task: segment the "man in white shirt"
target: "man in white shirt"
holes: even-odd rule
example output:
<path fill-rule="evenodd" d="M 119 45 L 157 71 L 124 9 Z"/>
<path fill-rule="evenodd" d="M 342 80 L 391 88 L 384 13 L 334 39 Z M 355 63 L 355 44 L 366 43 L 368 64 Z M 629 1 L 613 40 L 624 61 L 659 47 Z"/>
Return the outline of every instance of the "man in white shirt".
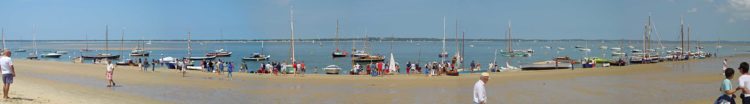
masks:
<path fill-rule="evenodd" d="M 106 72 L 106 76 L 108 83 L 107 87 L 112 87 L 116 86 L 116 84 L 113 80 L 113 73 L 115 66 L 115 64 L 110 60 L 105 61 L 107 62 L 106 65 L 107 63 Z"/>
<path fill-rule="evenodd" d="M 473 102 L 476 104 L 486 104 L 486 102 L 487 96 L 486 98 L 485 84 L 489 79 L 489 73 L 485 72 L 483 72 L 482 74 L 481 72 L 480 80 L 476 82 L 474 87 L 473 94 Z"/>
<path fill-rule="evenodd" d="M 8 94 L 10 87 L 10 85 L 13 81 L 14 76 L 15 78 L 15 73 L 11 58 L 10 59 L 11 53 L 11 52 L 6 50 L 2 52 L 4 56 L 0 56 L 0 68 L 2 73 L 3 87 L 3 96 L 5 99 L 9 99 Z"/>

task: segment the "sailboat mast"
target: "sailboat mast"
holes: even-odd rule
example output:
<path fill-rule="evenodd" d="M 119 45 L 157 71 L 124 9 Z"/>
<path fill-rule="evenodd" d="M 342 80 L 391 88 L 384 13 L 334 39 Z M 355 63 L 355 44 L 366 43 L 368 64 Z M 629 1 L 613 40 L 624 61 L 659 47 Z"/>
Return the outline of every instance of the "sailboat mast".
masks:
<path fill-rule="evenodd" d="M 507 32 L 508 36 L 508 51 L 512 53 L 513 52 L 512 48 L 513 50 L 512 46 L 513 48 L 512 41 L 512 29 L 511 25 L 512 27 L 511 23 L 512 23 L 509 19 L 508 24 L 508 34 Z"/>
<path fill-rule="evenodd" d="M 337 19 L 336 24 L 336 34 L 335 32 L 336 36 L 336 43 L 335 41 L 336 51 L 340 50 L 339 49 L 339 44 L 338 46 L 339 42 L 339 19 Z"/>
<path fill-rule="evenodd" d="M 454 40 L 456 44 L 456 54 L 454 55 L 459 56 L 460 56 L 458 40 L 459 27 L 459 23 L 457 18 L 456 20 L 456 27 L 455 25 L 456 32 Z"/>
<path fill-rule="evenodd" d="M 2 43 L 3 49 L 6 49 L 6 45 L 4 32 L 4 28 L 3 27 L 0 31 L 2 32 Z"/>
<path fill-rule="evenodd" d="M 443 43 L 442 52 L 446 52 L 445 45 L 446 47 L 446 24 L 445 19 L 446 21 L 445 16 L 443 16 L 443 38 L 442 45 Z"/>
<path fill-rule="evenodd" d="M 121 48 L 120 49 L 121 55 L 124 55 L 124 51 L 123 53 L 124 49 L 124 37 L 125 31 L 124 33 L 124 29 L 123 27 L 121 34 Z"/>
<path fill-rule="evenodd" d="M 689 30 L 691 29 L 689 28 L 691 28 L 689 23 L 688 25 L 688 54 L 690 54 L 690 51 L 692 47 L 690 47 L 690 40 L 691 42 L 690 37 L 690 32 L 693 32 Z"/>
<path fill-rule="evenodd" d="M 105 49 L 106 53 L 109 53 L 108 46 L 108 25 L 106 25 L 105 28 L 106 28 L 105 31 Z"/>
<path fill-rule="evenodd" d="M 187 43 L 188 48 L 187 57 L 190 58 L 191 56 L 192 47 L 191 46 L 191 32 L 188 32 Z"/>
<path fill-rule="evenodd" d="M 293 11 L 293 7 L 294 6 L 290 7 L 290 19 L 291 39 L 290 38 L 291 46 L 290 48 L 291 52 L 290 54 L 291 58 L 291 62 L 294 63 L 296 61 L 295 58 L 294 41 L 294 18 Z"/>
<path fill-rule="evenodd" d="M 680 36 L 681 42 L 680 40 L 681 47 L 680 51 L 683 52 L 680 54 L 684 54 L 685 52 L 684 47 L 685 49 L 684 38 L 685 38 L 684 33 L 684 17 L 681 17 L 681 21 L 679 22 L 681 22 L 680 27 Z"/>

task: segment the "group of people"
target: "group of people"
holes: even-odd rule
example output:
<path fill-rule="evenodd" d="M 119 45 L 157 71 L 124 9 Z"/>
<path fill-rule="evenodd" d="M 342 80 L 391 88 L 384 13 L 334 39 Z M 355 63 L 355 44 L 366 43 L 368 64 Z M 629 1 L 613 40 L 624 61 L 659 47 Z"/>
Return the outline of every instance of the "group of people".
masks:
<path fill-rule="evenodd" d="M 374 63 L 375 62 L 371 62 L 363 66 L 358 63 L 355 63 L 352 70 L 350 70 L 350 74 L 353 75 L 370 75 L 374 77 L 389 74 L 398 73 L 399 66 L 397 64 L 395 69 L 392 69 L 388 67 L 391 63 L 378 62 Z"/>
<path fill-rule="evenodd" d="M 741 100 L 742 104 L 750 104 L 750 76 L 749 69 L 748 71 L 749 66 L 747 62 L 742 62 L 737 69 L 740 73 L 740 75 L 738 79 L 739 82 L 737 87 L 732 87 L 732 81 L 735 71 L 733 68 L 729 68 L 727 65 L 727 61 L 725 58 L 724 63 L 723 70 L 723 74 L 725 78 L 722 82 L 720 89 L 721 94 L 719 98 L 714 102 L 717 104 L 736 104 L 735 100 L 734 99 L 739 97 Z M 735 95 L 736 92 L 740 92 L 742 93 L 738 96 Z"/>
<path fill-rule="evenodd" d="M 224 72 L 228 73 L 227 74 L 227 78 L 232 78 L 232 74 L 235 70 L 235 66 L 233 62 L 227 61 L 223 61 L 219 59 L 220 60 L 213 61 L 215 60 L 202 60 L 201 63 L 201 67 L 206 71 L 204 72 L 217 73 L 217 75 L 221 75 Z"/>
<path fill-rule="evenodd" d="M 306 66 L 304 62 L 300 61 L 301 62 L 293 62 L 290 64 L 286 62 L 272 62 L 260 63 L 259 68 L 255 73 L 264 74 L 270 74 L 279 75 L 280 72 L 282 75 L 289 74 L 303 74 L 303 76 L 305 71 L 306 73 Z M 249 73 L 253 73 L 252 71 Z M 291 68 L 293 69 L 288 69 Z"/>

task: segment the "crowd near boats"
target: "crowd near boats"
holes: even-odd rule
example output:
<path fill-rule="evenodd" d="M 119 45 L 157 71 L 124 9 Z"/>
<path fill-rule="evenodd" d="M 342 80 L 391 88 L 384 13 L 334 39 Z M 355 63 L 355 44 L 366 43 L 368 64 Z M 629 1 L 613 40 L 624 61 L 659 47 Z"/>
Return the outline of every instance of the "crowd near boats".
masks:
<path fill-rule="evenodd" d="M 572 51 L 583 54 L 582 59 L 574 59 L 568 56 L 559 55 L 560 51 L 565 51 L 567 47 L 561 46 L 554 48 L 547 45 L 541 47 L 549 51 L 557 51 L 557 56 L 548 58 L 548 60 L 537 60 L 533 62 L 514 65 L 511 61 L 516 57 L 532 57 L 536 51 L 532 49 L 514 49 L 514 42 L 511 21 L 508 21 L 507 29 L 504 35 L 505 47 L 495 49 L 494 59 L 482 71 L 482 65 L 472 60 L 468 68 L 463 67 L 465 62 L 464 41 L 465 33 L 459 30 L 459 21 L 456 19 L 456 27 L 455 40 L 456 52 L 450 54 L 446 49 L 446 30 L 445 17 L 443 17 L 443 37 L 441 41 L 442 45 L 435 60 L 426 62 L 410 60 L 403 64 L 397 63 L 405 60 L 397 60 L 391 48 L 390 54 L 382 55 L 372 52 L 366 30 L 362 39 L 352 39 L 352 48 L 350 53 L 339 47 L 339 19 L 336 20 L 336 26 L 334 46 L 330 54 L 332 58 L 350 58 L 352 69 L 342 69 L 341 64 L 337 63 L 326 65 L 321 70 L 327 74 L 371 75 L 375 76 L 399 74 L 422 74 L 430 76 L 444 75 L 457 76 L 461 73 L 518 71 L 523 70 L 545 70 L 623 66 L 635 64 L 646 64 L 673 61 L 708 58 L 717 55 L 706 51 L 703 46 L 691 46 L 690 40 L 691 26 L 687 26 L 681 21 L 679 33 L 680 45 L 671 49 L 663 45 L 661 39 L 653 39 L 654 36 L 659 38 L 660 34 L 656 31 L 656 27 L 649 16 L 647 21 L 644 25 L 643 37 L 641 44 L 625 43 L 624 38 L 616 45 L 607 45 L 603 40 L 599 46 L 601 55 L 588 55 L 592 50 L 589 46 L 590 41 L 586 41 L 585 46 L 577 45 L 570 46 Z M 146 59 L 153 53 L 145 48 L 151 41 L 146 42 L 142 40 L 138 41 L 136 46 L 127 55 L 124 48 L 125 32 L 123 28 L 121 42 L 120 55 L 109 53 L 109 27 L 108 24 L 105 28 L 104 50 L 94 55 L 70 55 L 74 61 L 81 62 L 85 60 L 120 60 L 115 64 L 138 66 L 148 62 L 165 64 L 170 69 L 179 69 L 202 70 L 213 72 L 215 64 L 228 64 L 233 62 L 226 60 L 222 61 L 220 57 L 233 57 L 231 52 L 225 47 L 216 47 L 214 51 L 208 52 L 203 55 L 194 55 L 191 37 L 191 32 L 187 31 L 186 50 L 185 57 L 160 56 L 160 58 Z M 285 60 L 271 60 L 271 55 L 265 51 L 264 41 L 260 42 L 260 51 L 241 56 L 242 62 L 240 70 L 255 73 L 280 74 L 298 74 L 306 72 L 304 61 L 296 60 L 295 51 L 294 12 L 290 9 L 290 20 L 289 57 Z M 34 28 L 32 43 L 32 49 L 15 49 L 14 52 L 28 52 L 27 59 L 51 58 L 57 58 L 68 55 L 68 51 L 43 51 L 40 55 L 36 45 L 36 37 Z M 260 64 L 257 70 L 253 70 L 243 61 L 255 61 Z M 504 65 L 497 63 L 497 56 L 506 57 L 508 59 Z M 85 48 L 79 51 L 83 52 L 93 51 L 88 48 L 88 41 Z M 5 41 L 3 28 L 3 47 L 5 50 Z M 358 41 L 362 43 L 361 48 L 357 46 Z M 717 51 L 721 46 L 717 43 Z M 475 47 L 472 43 L 469 47 Z M 222 40 L 220 44 L 225 44 Z"/>

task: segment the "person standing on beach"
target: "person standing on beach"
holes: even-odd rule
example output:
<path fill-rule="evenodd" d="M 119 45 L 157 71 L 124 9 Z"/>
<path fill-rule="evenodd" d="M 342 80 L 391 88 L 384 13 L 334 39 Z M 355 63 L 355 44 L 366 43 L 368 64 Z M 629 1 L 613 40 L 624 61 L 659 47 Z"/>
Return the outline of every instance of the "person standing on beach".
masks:
<path fill-rule="evenodd" d="M 106 72 L 106 76 L 108 83 L 107 87 L 112 87 L 116 86 L 116 84 L 113 80 L 113 72 L 115 67 L 114 62 L 113 64 L 111 60 L 108 60 L 107 63 Z"/>
<path fill-rule="evenodd" d="M 230 62 L 226 62 L 227 64 L 227 76 L 231 81 L 232 77 L 232 73 L 234 70 L 234 65 Z"/>
<path fill-rule="evenodd" d="M 481 72 L 480 80 L 475 83 L 473 91 L 473 100 L 474 104 L 486 104 L 486 100 L 487 98 L 486 96 L 485 85 L 489 79 L 489 73 L 485 72 L 483 72 L 482 74 Z"/>
<path fill-rule="evenodd" d="M 742 103 L 743 104 L 750 104 L 750 95 L 747 94 L 750 94 L 750 75 L 748 72 L 748 66 L 749 66 L 747 62 L 742 62 L 739 67 L 738 70 L 743 74 L 738 78 L 739 82 L 739 87 L 735 89 L 737 90 L 741 90 L 742 92 L 742 94 L 740 96 Z"/>
<path fill-rule="evenodd" d="M 728 69 L 724 69 L 724 73 L 725 78 L 722 82 L 720 89 L 721 93 L 721 95 L 716 101 L 716 103 L 722 104 L 727 103 L 731 104 L 735 104 L 734 95 L 734 94 L 737 90 L 732 89 L 732 87 L 731 80 L 734 73 L 734 69 L 730 68 L 726 68 Z"/>
<path fill-rule="evenodd" d="M 155 68 L 158 61 L 157 61 L 154 59 L 152 59 L 152 63 L 151 68 L 152 66 L 152 72 L 155 72 Z"/>
<path fill-rule="evenodd" d="M 8 95 L 10 88 L 10 84 L 13 83 L 13 78 L 16 76 L 14 68 L 12 61 L 11 57 L 10 59 L 11 53 L 11 52 L 7 50 L 4 51 L 3 52 L 3 56 L 0 56 L 0 68 L 2 73 L 3 87 L 3 96 L 5 99 L 9 99 Z"/>

